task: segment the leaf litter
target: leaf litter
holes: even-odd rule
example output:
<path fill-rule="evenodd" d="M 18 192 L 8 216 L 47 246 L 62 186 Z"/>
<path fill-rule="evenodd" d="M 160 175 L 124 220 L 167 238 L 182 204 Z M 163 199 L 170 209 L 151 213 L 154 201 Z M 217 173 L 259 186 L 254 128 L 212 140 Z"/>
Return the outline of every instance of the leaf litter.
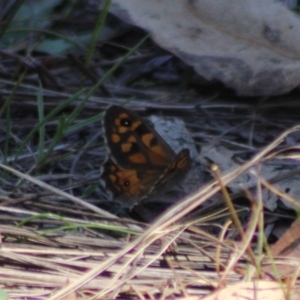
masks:
<path fill-rule="evenodd" d="M 276 186 L 271 181 L 278 172 L 291 173 L 297 179 L 299 128 L 295 128 L 278 139 L 280 134 L 298 124 L 299 91 L 281 97 L 265 99 L 237 97 L 216 82 L 200 82 L 199 76 L 177 58 L 161 49 L 148 39 L 100 86 L 85 100 L 88 93 L 107 72 L 146 35 L 140 29 L 118 23 L 115 34 L 100 42 L 89 67 L 84 64 L 85 49 L 75 45 L 69 49 L 70 55 L 47 52 L 41 48 L 37 51 L 32 47 L 28 57 L 24 55 L 32 45 L 29 38 L 17 40 L 0 52 L 2 58 L 0 80 L 1 86 L 0 141 L 1 145 L 0 208 L 1 228 L 0 283 L 1 291 L 8 294 L 10 299 L 69 299 L 78 299 L 171 298 L 203 297 L 245 280 L 257 290 L 266 283 L 254 284 L 258 277 L 277 283 L 285 280 L 285 295 L 297 293 L 297 262 L 291 259 L 293 267 L 287 279 L 281 274 L 274 282 L 274 269 L 260 273 L 260 264 L 267 240 L 271 245 L 278 238 L 273 233 L 278 226 L 288 226 L 296 217 L 290 206 L 286 207 L 279 199 L 298 198 L 293 192 L 298 186 L 292 180 L 278 181 Z M 99 169 L 106 156 L 102 137 L 101 112 L 111 104 L 125 104 L 145 117 L 154 116 L 180 118 L 189 130 L 209 175 L 205 181 L 198 183 L 200 189 L 185 200 L 168 209 L 165 214 L 149 224 L 143 223 L 130 211 L 121 212 L 119 206 L 105 198 L 106 194 L 99 184 Z M 74 30 L 73 35 L 78 34 L 78 29 L 66 26 L 81 14 L 81 22 L 91 33 L 94 25 L 88 12 L 95 6 L 87 0 L 85 8 L 75 6 L 73 14 L 46 24 Z M 226 195 L 223 185 L 228 186 L 230 198 L 234 204 L 234 211 L 241 223 L 244 234 L 238 234 L 223 199 Z M 43 97 L 44 121 L 39 121 L 37 95 L 40 91 Z M 278 164 L 267 171 L 270 177 L 258 169 L 261 164 L 272 160 Z M 275 205 L 268 207 L 266 193 L 272 195 Z M 265 250 L 270 265 L 278 260 Z M 251 184 L 246 180 L 233 183 L 241 175 L 251 179 Z M 212 149 L 221 154 L 219 160 L 211 156 Z M 213 161 L 219 166 L 219 171 L 211 172 Z M 105 25 L 117 22 L 112 16 Z M 34 33 L 33 38 L 38 43 L 40 36 Z M 62 7 L 55 7 L 58 16 Z M 42 130 L 45 134 L 41 145 Z M 295 244 L 293 239 L 287 246 Z"/>

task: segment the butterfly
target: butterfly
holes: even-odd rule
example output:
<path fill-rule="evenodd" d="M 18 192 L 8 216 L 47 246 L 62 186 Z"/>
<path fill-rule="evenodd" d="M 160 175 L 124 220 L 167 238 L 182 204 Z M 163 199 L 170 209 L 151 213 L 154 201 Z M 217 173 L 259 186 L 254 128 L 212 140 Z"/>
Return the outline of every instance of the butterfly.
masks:
<path fill-rule="evenodd" d="M 135 112 L 120 106 L 112 105 L 105 112 L 103 119 L 103 128 L 105 141 L 108 153 L 108 157 L 102 166 L 100 179 L 103 186 L 112 194 L 113 200 L 120 203 L 124 206 L 132 208 L 135 205 L 139 203 L 174 178 L 187 171 L 191 163 L 190 152 L 188 149 L 183 149 L 177 155 L 174 151 L 160 135 L 144 120 Z"/>

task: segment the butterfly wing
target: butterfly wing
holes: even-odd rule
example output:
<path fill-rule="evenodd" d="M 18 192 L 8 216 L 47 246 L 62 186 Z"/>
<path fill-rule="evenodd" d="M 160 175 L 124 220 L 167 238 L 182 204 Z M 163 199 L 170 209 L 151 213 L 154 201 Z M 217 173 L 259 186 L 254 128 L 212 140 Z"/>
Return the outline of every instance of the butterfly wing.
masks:
<path fill-rule="evenodd" d="M 105 133 L 106 142 L 112 159 L 115 163 L 125 168 L 131 169 L 133 167 L 141 169 L 152 168 L 164 170 L 173 160 L 176 155 L 171 148 L 158 133 L 135 113 L 122 107 L 113 105 L 108 108 L 103 119 L 103 126 Z"/>
<path fill-rule="evenodd" d="M 188 169 L 191 163 L 190 153 L 189 149 L 182 149 L 176 156 L 172 162 L 165 170 L 157 180 L 154 186 L 149 190 L 148 194 L 149 194 L 158 189 L 165 184 L 173 179 L 179 179 L 176 177 L 182 177 L 184 174 Z"/>
<path fill-rule="evenodd" d="M 105 186 L 107 190 L 109 190 L 114 200 L 121 203 L 125 206 L 132 207 L 146 197 L 151 190 L 157 180 L 157 171 L 152 169 L 146 170 L 142 172 L 133 168 L 129 169 L 122 168 L 118 165 L 114 163 L 113 159 L 108 158 L 102 166 L 101 171 L 101 177 L 100 181 L 104 187 Z"/>
<path fill-rule="evenodd" d="M 131 207 L 145 198 L 153 191 L 175 176 L 181 170 L 186 169 L 190 162 L 189 149 L 184 149 L 177 155 L 158 133 L 135 113 L 122 107 L 113 105 L 108 108 L 103 119 L 103 124 L 104 134 L 108 151 L 108 158 L 102 166 L 101 179 L 107 189 L 111 191 L 113 196 L 114 200 Z"/>

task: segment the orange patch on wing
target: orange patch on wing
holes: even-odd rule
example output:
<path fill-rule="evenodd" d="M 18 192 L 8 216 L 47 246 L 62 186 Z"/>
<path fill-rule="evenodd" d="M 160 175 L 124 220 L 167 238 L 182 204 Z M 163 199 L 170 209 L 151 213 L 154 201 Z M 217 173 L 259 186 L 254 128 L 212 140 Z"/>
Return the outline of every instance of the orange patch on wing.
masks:
<path fill-rule="evenodd" d="M 151 151 L 155 153 L 156 154 L 162 158 L 160 159 L 166 158 L 170 159 L 170 157 L 167 157 L 167 155 L 163 148 L 160 146 L 159 145 L 151 147 Z"/>
<path fill-rule="evenodd" d="M 113 184 L 114 182 L 115 184 L 117 177 L 113 175 L 110 175 L 109 178 Z"/>
<path fill-rule="evenodd" d="M 130 118 L 128 114 L 126 113 L 120 113 L 119 118 L 120 119 L 129 119 Z"/>
<path fill-rule="evenodd" d="M 189 165 L 190 161 L 190 152 L 187 150 L 182 150 L 176 157 L 173 163 L 175 165 L 177 169 L 184 169 Z"/>
<path fill-rule="evenodd" d="M 130 130 L 130 128 L 120 125 L 120 127 L 118 127 L 118 132 L 119 134 L 123 134 L 129 132 Z"/>
<path fill-rule="evenodd" d="M 120 187 L 116 184 L 117 182 L 117 176 L 113 175 L 109 175 L 109 178 L 115 189 L 119 192 L 121 192 L 121 191 Z"/>
<path fill-rule="evenodd" d="M 127 143 L 136 143 L 137 141 L 137 139 L 132 135 L 127 139 Z"/>
<path fill-rule="evenodd" d="M 129 157 L 129 161 L 136 164 L 146 164 L 147 162 L 147 160 L 144 154 L 142 153 L 136 153 L 134 154 Z"/>
<path fill-rule="evenodd" d="M 119 143 L 120 141 L 120 136 L 117 134 L 112 134 L 111 138 L 113 143 Z"/>
<path fill-rule="evenodd" d="M 166 163 L 165 160 L 169 160 L 170 158 L 171 157 L 167 157 L 167 153 L 164 150 L 160 145 L 151 146 L 151 143 L 154 138 L 155 140 L 155 137 L 153 133 L 143 134 L 142 139 L 143 143 L 149 148 L 151 149 L 152 155 L 150 152 L 149 154 L 151 157 L 152 162 L 161 165 Z"/>
<path fill-rule="evenodd" d="M 142 123 L 141 121 L 137 120 L 133 122 L 131 128 L 131 130 L 136 130 L 136 128 L 140 126 Z"/>
<path fill-rule="evenodd" d="M 137 195 L 140 191 L 140 180 L 137 175 L 137 173 L 135 170 L 131 170 L 127 169 L 128 170 L 121 170 L 117 172 L 119 183 L 121 186 L 124 192 L 126 192 L 132 195 Z"/>
<path fill-rule="evenodd" d="M 129 131 L 129 128 L 125 126 L 123 126 L 121 122 L 124 120 L 122 119 L 129 119 L 129 115 L 125 113 L 121 113 L 118 118 L 115 119 L 115 124 L 117 128 L 118 133 L 125 133 Z"/>
<path fill-rule="evenodd" d="M 128 114 L 124 113 L 121 113 L 117 119 L 115 120 L 115 124 L 119 133 L 125 133 L 129 131 L 135 131 L 137 127 L 139 127 L 142 123 L 141 121 L 137 120 L 136 120 L 133 122 Z M 132 124 L 129 126 L 124 126 L 121 122 L 125 120 L 127 120 Z"/>
<path fill-rule="evenodd" d="M 188 163 L 188 158 L 186 157 L 181 158 L 178 162 L 177 160 L 176 167 L 178 169 L 183 169 L 187 167 Z"/>
<path fill-rule="evenodd" d="M 121 147 L 123 153 L 127 153 L 131 151 L 132 145 L 132 143 L 123 143 L 122 142 Z"/>
<path fill-rule="evenodd" d="M 158 153 L 157 155 L 156 151 L 149 153 L 150 159 L 152 163 L 158 166 L 167 166 L 170 162 L 169 160 L 173 158 L 171 157 L 167 158 L 164 153 L 162 148 L 158 146 L 156 147 L 158 147 L 163 151 Z M 152 148 L 151 147 L 151 152 L 152 150 Z"/>
<path fill-rule="evenodd" d="M 122 113 L 117 117 L 119 118 L 116 118 L 114 122 L 117 127 L 118 127 L 122 126 L 121 121 L 124 119 L 130 119 L 128 114 L 124 113 Z"/>
<path fill-rule="evenodd" d="M 153 133 L 150 133 L 142 135 L 141 140 L 142 138 L 143 143 L 148 147 L 150 148 L 150 144 L 154 137 Z M 151 148 L 152 150 L 152 147 Z"/>

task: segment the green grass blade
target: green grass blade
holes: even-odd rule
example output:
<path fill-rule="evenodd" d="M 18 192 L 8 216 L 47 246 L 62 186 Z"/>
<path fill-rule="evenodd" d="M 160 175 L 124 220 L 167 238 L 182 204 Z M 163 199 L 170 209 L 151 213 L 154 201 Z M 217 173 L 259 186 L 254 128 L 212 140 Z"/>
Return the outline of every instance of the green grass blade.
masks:
<path fill-rule="evenodd" d="M 127 54 L 126 54 L 114 65 L 108 70 L 105 74 L 94 86 L 88 93 L 84 102 L 91 96 L 92 96 L 95 91 L 116 71 L 134 52 L 135 51 L 148 39 L 149 35 L 148 33 L 143 39 L 136 44 L 133 48 L 129 50 Z M 77 129 L 87 125 L 87 124 L 86 120 L 82 122 L 68 128 L 67 132 L 70 132 Z M 96 121 L 102 118 L 102 113 L 101 113 L 97 115 L 93 117 L 92 117 L 94 121 Z M 91 121 L 89 121 L 90 125 Z"/>
<path fill-rule="evenodd" d="M 86 57 L 86 66 L 89 66 L 95 50 L 98 39 L 102 29 L 108 13 L 110 5 L 111 5 L 111 0 L 106 0 L 103 10 L 102 10 L 96 23 L 95 29 L 94 29 L 92 37 L 90 43 L 88 47 L 88 51 Z"/>
<path fill-rule="evenodd" d="M 43 121 L 33 128 L 29 134 L 27 136 L 19 148 L 15 156 L 15 161 L 16 161 L 18 157 L 23 150 L 26 145 L 35 133 L 39 130 L 40 126 L 42 126 L 45 124 L 61 111 L 67 106 L 71 103 L 76 100 L 82 95 L 85 90 L 85 89 L 78 91 L 74 96 L 73 96 L 69 98 L 65 101 L 59 105 L 54 109 L 45 117 Z"/>
<path fill-rule="evenodd" d="M 4 150 L 4 164 L 6 164 L 6 158 L 8 157 L 9 151 L 10 132 L 11 130 L 10 110 L 10 105 L 13 98 L 20 85 L 23 81 L 25 77 L 26 73 L 25 71 L 20 77 L 18 81 L 14 87 L 11 94 L 10 94 L 8 98 L 5 102 L 3 106 L 0 111 L 0 118 L 5 111 L 6 113 L 6 136 Z"/>
<path fill-rule="evenodd" d="M 46 161 L 48 156 L 53 150 L 55 147 L 61 140 L 64 135 L 67 122 L 66 118 L 65 116 L 61 116 L 59 119 L 56 132 L 54 138 L 52 138 L 51 142 L 48 148 L 46 153 L 43 152 L 43 154 L 42 158 L 39 162 L 39 167 L 43 165 Z"/>
<path fill-rule="evenodd" d="M 34 220 L 42 218 L 49 218 L 51 219 L 63 221 L 66 225 L 71 226 L 72 226 L 72 223 L 67 220 L 66 219 L 66 218 L 60 216 L 60 215 L 52 213 L 39 213 L 39 214 L 32 216 L 24 218 L 22 221 L 17 224 L 17 227 L 22 227 L 28 223 Z"/>

